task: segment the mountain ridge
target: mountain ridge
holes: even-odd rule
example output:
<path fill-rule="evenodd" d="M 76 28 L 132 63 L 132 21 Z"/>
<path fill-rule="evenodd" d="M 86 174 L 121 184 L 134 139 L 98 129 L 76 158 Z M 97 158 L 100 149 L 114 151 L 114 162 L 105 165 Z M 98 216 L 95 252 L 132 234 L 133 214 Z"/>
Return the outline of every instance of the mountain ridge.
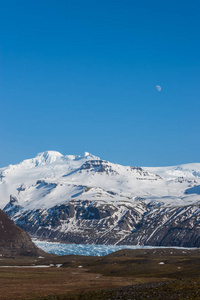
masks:
<path fill-rule="evenodd" d="M 167 245 L 171 243 L 181 245 L 186 244 L 191 246 L 199 243 L 195 237 L 198 232 L 199 213 L 200 197 L 200 163 L 182 165 L 170 167 L 140 167 L 124 166 L 103 160 L 87 152 L 83 156 L 65 155 L 55 151 L 47 151 L 38 154 L 34 159 L 25 160 L 19 164 L 0 169 L 1 180 L 0 185 L 0 207 L 20 226 L 26 230 L 34 237 L 49 240 L 56 240 L 64 242 L 99 243 L 106 243 L 117 244 L 121 243 L 138 244 L 158 244 Z M 189 238 L 185 239 L 190 227 L 196 233 Z M 174 232 L 178 230 L 179 235 L 183 234 L 183 238 L 179 240 Z"/>

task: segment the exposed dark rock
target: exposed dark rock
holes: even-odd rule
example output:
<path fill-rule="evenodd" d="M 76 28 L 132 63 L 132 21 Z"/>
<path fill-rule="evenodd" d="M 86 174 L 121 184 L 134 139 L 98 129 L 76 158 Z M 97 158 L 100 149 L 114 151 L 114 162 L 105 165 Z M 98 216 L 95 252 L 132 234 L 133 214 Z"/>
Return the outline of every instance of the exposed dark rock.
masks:
<path fill-rule="evenodd" d="M 10 203 L 5 207 L 4 211 L 15 220 L 16 224 L 28 232 L 33 237 L 45 240 L 54 241 L 58 241 L 66 243 L 103 244 L 143 245 L 156 246 L 171 246 L 194 247 L 200 247 L 200 207 L 197 205 L 191 205 L 180 207 L 165 207 L 159 203 L 146 203 L 144 199 L 140 198 L 137 204 L 133 206 L 124 204 L 117 205 L 111 204 L 99 204 L 95 201 L 81 200 L 77 201 L 73 200 L 66 204 L 58 205 L 48 209 L 38 209 L 31 211 L 22 210 L 18 205 L 17 199 L 11 198 Z"/>
<path fill-rule="evenodd" d="M 117 174 L 119 173 L 114 170 L 113 170 L 111 165 L 106 161 L 102 160 L 89 160 L 91 161 L 87 161 L 81 166 L 80 170 L 90 170 L 94 171 L 98 173 L 104 173 L 105 171 L 105 174 Z"/>
<path fill-rule="evenodd" d="M 13 256 L 34 256 L 45 255 L 45 252 L 36 247 L 27 233 L 19 227 L 11 220 L 8 217 L 4 212 L 0 210 L 0 255 L 8 257 Z"/>

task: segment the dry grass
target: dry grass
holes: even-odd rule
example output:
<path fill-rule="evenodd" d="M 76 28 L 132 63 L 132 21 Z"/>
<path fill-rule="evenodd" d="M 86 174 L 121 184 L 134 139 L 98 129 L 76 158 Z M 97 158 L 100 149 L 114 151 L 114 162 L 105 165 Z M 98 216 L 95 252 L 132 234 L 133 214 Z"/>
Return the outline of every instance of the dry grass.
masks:
<path fill-rule="evenodd" d="M 99 274 L 88 273 L 87 270 L 78 268 L 58 268 L 54 267 L 50 268 L 0 268 L 0 299 L 31 299 L 39 297 L 44 297 L 49 295 L 68 294 L 70 293 L 87 291 L 105 288 L 118 287 L 120 286 L 134 284 L 134 279 L 130 278 L 123 279 L 125 278 L 116 277 L 108 278 Z"/>
<path fill-rule="evenodd" d="M 42 264 L 64 264 L 61 268 L 54 267 L 48 268 L 6 268 L 0 267 L 0 300 L 25 299 L 95 299 L 177 299 L 200 299 L 200 255 L 199 251 L 192 251 L 184 253 L 181 251 L 173 251 L 170 249 L 166 251 L 159 250 L 155 254 L 155 250 L 122 250 L 114 254 L 99 258 L 95 257 L 68 256 L 58 257 L 53 257 L 46 259 L 37 261 L 33 258 L 1 260 L 1 265 L 26 265 L 35 263 Z M 164 261 L 164 265 L 159 263 Z"/>

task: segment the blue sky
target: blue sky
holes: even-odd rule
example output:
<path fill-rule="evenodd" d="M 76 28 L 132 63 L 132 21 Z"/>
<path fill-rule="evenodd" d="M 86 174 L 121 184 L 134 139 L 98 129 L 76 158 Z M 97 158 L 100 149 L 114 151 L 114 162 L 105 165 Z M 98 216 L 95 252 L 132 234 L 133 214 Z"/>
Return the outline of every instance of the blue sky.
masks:
<path fill-rule="evenodd" d="M 200 144 L 200 98 L 200 38 L 200 5 L 199 1 L 151 1 L 117 0 L 113 1 L 77 0 L 70 1 L 66 0 L 19 1 L 3 0 L 0 3 L 0 113 L 1 119 L 0 142 L 0 166 L 16 163 L 26 158 L 34 157 L 37 153 L 47 150 L 55 150 L 65 154 L 81 154 L 87 151 L 107 160 L 126 165 L 149 166 L 170 165 L 193 162 L 200 162 L 199 154 Z M 160 93 L 155 86 L 159 84 L 162 88 Z"/>

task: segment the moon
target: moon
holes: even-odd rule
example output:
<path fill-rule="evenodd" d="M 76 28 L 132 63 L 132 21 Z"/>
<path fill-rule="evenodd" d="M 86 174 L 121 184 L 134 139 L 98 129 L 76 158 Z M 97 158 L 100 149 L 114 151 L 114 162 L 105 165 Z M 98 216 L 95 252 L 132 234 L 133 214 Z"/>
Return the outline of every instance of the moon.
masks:
<path fill-rule="evenodd" d="M 156 89 L 160 92 L 161 90 L 161 86 L 160 85 L 156 85 Z"/>

